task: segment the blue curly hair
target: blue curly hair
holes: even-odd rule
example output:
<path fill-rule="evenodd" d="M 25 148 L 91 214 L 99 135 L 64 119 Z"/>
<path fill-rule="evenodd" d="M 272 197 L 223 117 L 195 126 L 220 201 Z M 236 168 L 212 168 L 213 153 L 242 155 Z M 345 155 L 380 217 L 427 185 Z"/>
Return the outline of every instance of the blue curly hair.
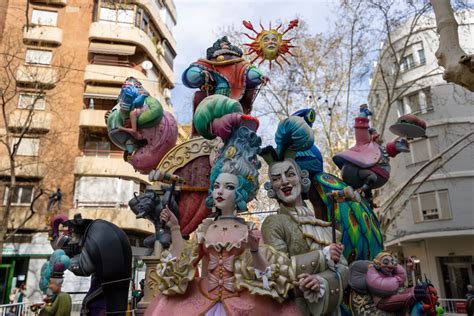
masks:
<path fill-rule="evenodd" d="M 39 285 L 40 288 L 43 293 L 46 293 L 50 279 L 54 279 L 57 285 L 62 284 L 64 271 L 68 269 L 70 265 L 70 259 L 65 253 L 63 249 L 58 249 L 53 252 L 51 258 L 47 262 L 43 264 L 41 271 L 41 275 Z"/>
<path fill-rule="evenodd" d="M 211 209 L 214 205 L 214 201 L 212 196 L 214 184 L 218 176 L 223 173 L 229 173 L 237 176 L 238 180 L 238 184 L 235 190 L 236 193 L 235 200 L 237 212 L 243 212 L 247 210 L 247 203 L 255 197 L 258 186 L 258 169 L 262 166 L 257 156 L 261 143 L 261 138 L 248 128 L 244 126 L 234 131 L 231 137 L 219 152 L 219 156 L 211 171 L 210 180 L 210 186 L 206 200 L 206 206 Z"/>

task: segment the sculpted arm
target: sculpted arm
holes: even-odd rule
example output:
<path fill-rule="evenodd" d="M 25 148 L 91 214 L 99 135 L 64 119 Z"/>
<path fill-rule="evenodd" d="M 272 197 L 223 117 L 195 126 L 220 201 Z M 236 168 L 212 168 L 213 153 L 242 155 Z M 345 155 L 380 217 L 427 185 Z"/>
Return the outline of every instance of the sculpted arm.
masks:
<path fill-rule="evenodd" d="M 266 244 L 272 246 L 276 250 L 284 253 L 289 255 L 289 250 L 285 238 L 285 231 L 283 225 L 283 223 L 277 215 L 269 215 L 264 221 L 261 228 L 263 241 Z"/>
<path fill-rule="evenodd" d="M 254 66 L 250 66 L 247 73 L 246 82 L 247 87 L 252 88 L 254 88 L 261 84 L 268 79 L 258 68 Z"/>
<path fill-rule="evenodd" d="M 185 86 L 189 88 L 198 88 L 202 86 L 204 84 L 205 78 L 203 69 L 200 68 L 196 66 L 191 65 L 190 67 L 186 69 L 182 75 L 182 81 Z"/>
<path fill-rule="evenodd" d="M 166 208 L 161 212 L 160 219 L 165 222 L 168 227 L 170 227 L 171 231 L 172 242 L 171 246 L 170 251 L 173 257 L 178 258 L 181 253 L 184 247 L 184 240 L 182 237 L 179 223 L 176 217 L 166 205 Z"/>

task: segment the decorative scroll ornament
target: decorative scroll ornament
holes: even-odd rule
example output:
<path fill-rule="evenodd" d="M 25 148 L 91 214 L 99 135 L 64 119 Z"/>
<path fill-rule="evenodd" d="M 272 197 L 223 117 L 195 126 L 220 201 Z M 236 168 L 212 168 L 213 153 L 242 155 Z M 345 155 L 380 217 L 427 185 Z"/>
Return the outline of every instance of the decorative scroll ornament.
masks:
<path fill-rule="evenodd" d="M 173 173 L 178 169 L 184 166 L 189 162 L 199 157 L 207 155 L 210 156 L 211 163 L 213 159 L 222 145 L 222 142 L 217 138 L 213 140 L 208 140 L 200 137 L 198 138 L 194 138 L 171 149 L 155 169 Z"/>

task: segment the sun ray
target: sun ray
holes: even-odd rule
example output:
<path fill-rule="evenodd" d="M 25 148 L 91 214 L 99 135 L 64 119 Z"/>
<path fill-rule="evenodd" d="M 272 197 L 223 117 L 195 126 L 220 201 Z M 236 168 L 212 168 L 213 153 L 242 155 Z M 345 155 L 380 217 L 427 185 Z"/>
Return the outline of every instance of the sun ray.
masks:
<path fill-rule="evenodd" d="M 280 56 L 278 57 L 280 57 L 288 64 L 292 64 L 282 55 Z"/>
<path fill-rule="evenodd" d="M 278 60 L 277 58 L 275 61 L 278 65 L 279 65 L 282 70 L 283 68 L 281 64 Z"/>

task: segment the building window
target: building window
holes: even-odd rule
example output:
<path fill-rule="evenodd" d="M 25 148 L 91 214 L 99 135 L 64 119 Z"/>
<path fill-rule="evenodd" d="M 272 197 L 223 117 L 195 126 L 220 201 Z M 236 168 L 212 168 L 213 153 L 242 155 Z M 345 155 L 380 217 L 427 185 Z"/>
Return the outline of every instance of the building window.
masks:
<path fill-rule="evenodd" d="M 57 18 L 58 14 L 57 12 L 41 10 L 33 9 L 32 13 L 31 22 L 34 24 L 39 25 L 52 26 L 56 26 L 57 24 Z"/>
<path fill-rule="evenodd" d="M 397 112 L 399 117 L 403 115 L 410 114 L 415 114 L 426 113 L 433 110 L 431 102 L 431 96 L 430 89 L 426 88 L 405 96 L 397 101 L 397 107 L 398 105 Z"/>
<path fill-rule="evenodd" d="M 27 64 L 31 64 L 50 65 L 51 63 L 52 55 L 52 51 L 45 50 L 27 49 L 26 54 L 25 61 Z"/>
<path fill-rule="evenodd" d="M 102 141 L 86 141 L 85 144 L 84 151 L 83 151 L 85 156 L 104 157 L 109 157 L 110 153 L 110 142 Z"/>
<path fill-rule="evenodd" d="M 160 12 L 160 16 L 162 20 L 165 24 L 169 31 L 172 32 L 173 29 L 176 23 L 175 22 L 169 10 L 166 6 L 165 6 L 161 8 Z"/>
<path fill-rule="evenodd" d="M 423 48 L 422 48 L 418 50 L 418 54 L 419 62 L 420 65 L 427 63 L 426 62 L 424 50 Z"/>
<path fill-rule="evenodd" d="M 133 181 L 114 177 L 94 177 L 84 176 L 76 179 L 75 186 L 74 198 L 77 207 L 102 207 L 106 208 L 127 207 L 128 203 L 134 192 L 139 192 L 140 188 L 139 184 Z"/>
<path fill-rule="evenodd" d="M 173 68 L 173 63 L 174 59 L 176 56 L 176 54 L 172 49 L 168 42 L 165 40 L 164 42 L 163 40 L 164 58 L 165 60 L 170 67 L 172 70 Z"/>
<path fill-rule="evenodd" d="M 38 138 L 22 138 L 21 141 L 18 137 L 14 137 L 12 140 L 11 148 L 13 151 L 13 145 L 18 144 L 16 155 L 21 156 L 38 156 L 39 151 L 40 139 Z"/>
<path fill-rule="evenodd" d="M 425 162 L 429 160 L 435 156 L 439 153 L 439 149 L 438 136 L 433 136 L 435 137 L 431 137 L 410 142 L 410 164 L 415 164 Z"/>
<path fill-rule="evenodd" d="M 105 21 L 118 23 L 129 24 L 133 24 L 134 22 L 134 11 L 133 9 L 123 8 L 117 8 L 101 7 L 100 10 L 100 21 Z"/>
<path fill-rule="evenodd" d="M 401 72 L 406 71 L 414 67 L 415 65 L 414 61 L 413 56 L 414 55 L 410 54 L 401 59 Z"/>
<path fill-rule="evenodd" d="M 11 205 L 30 205 L 33 200 L 34 194 L 34 186 L 32 185 L 18 185 L 15 187 L 15 191 L 12 198 L 12 202 Z M 10 189 L 7 185 L 5 188 L 3 205 L 6 205 L 7 199 L 9 192 Z"/>
<path fill-rule="evenodd" d="M 437 190 L 439 191 L 434 191 L 416 194 L 411 199 L 411 204 L 415 222 L 416 223 L 438 220 L 447 219 L 452 219 L 452 214 L 450 208 L 448 190 Z"/>
<path fill-rule="evenodd" d="M 139 28 L 145 32 L 152 41 L 154 45 L 159 44 L 157 43 L 161 42 L 161 38 L 157 29 L 153 23 L 151 18 L 147 12 L 141 8 L 137 7 L 136 16 L 135 26 Z"/>
<path fill-rule="evenodd" d="M 45 95 L 40 94 L 20 93 L 19 98 L 18 105 L 17 107 L 21 109 L 30 109 L 34 108 L 36 110 L 44 110 L 46 105 Z"/>

